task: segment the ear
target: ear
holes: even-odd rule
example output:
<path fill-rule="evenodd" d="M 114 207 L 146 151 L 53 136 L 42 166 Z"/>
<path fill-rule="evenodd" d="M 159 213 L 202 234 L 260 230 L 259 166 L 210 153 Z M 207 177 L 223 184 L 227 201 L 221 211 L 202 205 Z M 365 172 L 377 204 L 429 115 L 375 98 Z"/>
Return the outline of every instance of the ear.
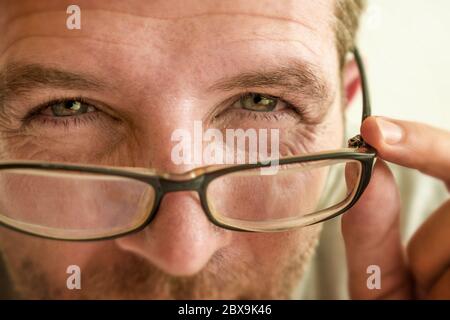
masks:
<path fill-rule="evenodd" d="M 361 87 L 361 83 L 359 71 L 355 60 L 353 59 L 345 63 L 343 74 L 343 83 L 345 90 L 346 99 L 346 103 L 345 107 L 347 107 L 353 100 Z"/>

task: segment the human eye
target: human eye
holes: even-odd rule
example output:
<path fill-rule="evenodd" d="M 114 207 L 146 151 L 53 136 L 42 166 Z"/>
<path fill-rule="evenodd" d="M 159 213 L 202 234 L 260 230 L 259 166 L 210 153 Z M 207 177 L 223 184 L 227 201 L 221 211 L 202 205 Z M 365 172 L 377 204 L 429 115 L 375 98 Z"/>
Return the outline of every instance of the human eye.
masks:
<path fill-rule="evenodd" d="M 248 119 L 261 123 L 265 121 L 290 120 L 301 121 L 302 113 L 302 108 L 295 105 L 280 97 L 268 94 L 255 92 L 247 92 L 230 99 L 232 101 L 225 104 L 229 107 L 224 108 L 220 115 L 225 117 L 227 121 L 242 120 Z"/>
<path fill-rule="evenodd" d="M 257 112 L 272 112 L 276 110 L 285 109 L 286 107 L 286 103 L 277 97 L 262 94 L 258 93 L 250 92 L 251 93 L 246 93 L 240 96 L 238 100 L 233 103 L 233 108 L 240 108 L 244 110 L 252 111 Z"/>
<path fill-rule="evenodd" d="M 4 141 L 12 157 L 20 159 L 58 159 L 64 161 L 78 162 L 80 154 L 86 155 L 86 159 L 90 161 L 96 161 L 107 155 L 118 143 L 122 142 L 127 133 L 127 126 L 121 117 L 117 107 L 105 103 L 100 100 L 76 95 L 47 96 L 43 97 L 30 95 L 28 98 L 9 102 L 6 111 L 0 114 L 0 132 L 4 134 Z"/>
<path fill-rule="evenodd" d="M 88 113 L 98 111 L 95 107 L 79 99 L 78 100 L 74 99 L 67 100 L 59 101 L 51 104 L 39 113 L 42 115 L 56 117 L 80 116 L 80 115 Z"/>
<path fill-rule="evenodd" d="M 103 112 L 96 107 L 94 102 L 88 101 L 87 99 L 79 97 L 73 98 L 65 98 L 53 100 L 50 101 L 33 108 L 22 119 L 23 124 L 56 125 L 63 125 L 65 126 L 87 124 L 88 121 L 92 121 L 99 117 Z"/>

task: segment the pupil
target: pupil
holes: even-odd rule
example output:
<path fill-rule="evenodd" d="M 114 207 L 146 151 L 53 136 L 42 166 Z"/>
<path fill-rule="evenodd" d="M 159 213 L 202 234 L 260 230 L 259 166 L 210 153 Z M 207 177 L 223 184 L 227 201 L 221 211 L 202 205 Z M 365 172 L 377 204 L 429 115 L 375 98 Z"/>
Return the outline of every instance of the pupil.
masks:
<path fill-rule="evenodd" d="M 78 111 L 81 107 L 81 106 L 80 102 L 76 101 L 69 101 L 67 102 L 65 107 L 70 110 L 74 111 Z"/>

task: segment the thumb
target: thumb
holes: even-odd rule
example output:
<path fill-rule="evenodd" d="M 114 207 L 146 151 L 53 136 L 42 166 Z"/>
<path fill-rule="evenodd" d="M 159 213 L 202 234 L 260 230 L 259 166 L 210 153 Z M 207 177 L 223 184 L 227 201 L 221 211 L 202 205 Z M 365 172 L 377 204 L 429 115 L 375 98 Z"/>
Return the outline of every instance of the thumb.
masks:
<path fill-rule="evenodd" d="M 401 241 L 399 224 L 400 204 L 399 193 L 393 176 L 386 163 L 378 159 L 375 165 L 370 183 L 358 202 L 342 217 L 342 229 L 345 245 L 349 276 L 349 287 L 351 298 L 356 299 L 406 299 L 411 298 L 411 284 Z M 379 288 L 370 285 L 377 275 L 379 269 Z M 371 266 L 375 266 L 373 275 Z M 347 174 L 346 179 L 352 179 Z"/>

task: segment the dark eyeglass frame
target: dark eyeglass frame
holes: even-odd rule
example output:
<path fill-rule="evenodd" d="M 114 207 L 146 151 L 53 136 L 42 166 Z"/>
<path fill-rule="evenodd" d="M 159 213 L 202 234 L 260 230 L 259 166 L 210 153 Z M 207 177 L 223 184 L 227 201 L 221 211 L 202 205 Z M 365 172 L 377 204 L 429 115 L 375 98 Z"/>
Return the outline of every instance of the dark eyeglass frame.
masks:
<path fill-rule="evenodd" d="M 138 232 L 150 224 L 156 215 L 164 195 L 171 192 L 186 191 L 194 191 L 198 193 L 202 207 L 209 220 L 217 226 L 230 230 L 252 232 L 256 231 L 225 224 L 218 220 L 211 211 L 208 204 L 206 192 L 209 184 L 215 179 L 224 175 L 244 170 L 270 167 L 272 163 L 262 163 L 230 165 L 216 165 L 197 168 L 182 174 L 172 174 L 154 171 L 150 169 L 140 168 L 114 167 L 28 161 L 0 162 L 0 170 L 17 169 L 58 170 L 81 172 L 128 178 L 140 181 L 152 186 L 155 192 L 155 197 L 153 207 L 146 220 L 140 226 L 112 235 L 79 239 L 48 236 L 24 230 L 0 221 L 0 225 L 30 235 L 51 239 L 73 241 L 86 241 L 111 239 L 127 235 L 131 233 Z M 318 223 L 331 219 L 343 213 L 353 206 L 359 199 L 369 183 L 376 154 L 375 150 L 365 143 L 359 134 L 348 141 L 348 149 L 329 151 L 300 156 L 287 157 L 279 159 L 278 164 L 282 165 L 295 164 L 305 162 L 327 160 L 353 160 L 359 162 L 361 166 L 361 176 L 353 198 L 345 207 L 324 219 L 318 220 L 311 223 L 288 228 L 262 231 L 266 232 L 283 231 L 294 228 L 299 228 Z M 362 121 L 371 115 L 371 109 L 366 76 L 362 60 L 356 47 L 353 52 L 360 74 L 363 106 Z"/>

